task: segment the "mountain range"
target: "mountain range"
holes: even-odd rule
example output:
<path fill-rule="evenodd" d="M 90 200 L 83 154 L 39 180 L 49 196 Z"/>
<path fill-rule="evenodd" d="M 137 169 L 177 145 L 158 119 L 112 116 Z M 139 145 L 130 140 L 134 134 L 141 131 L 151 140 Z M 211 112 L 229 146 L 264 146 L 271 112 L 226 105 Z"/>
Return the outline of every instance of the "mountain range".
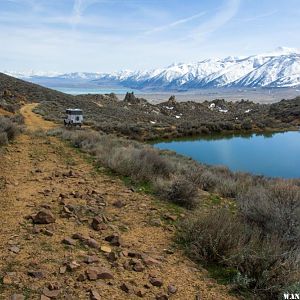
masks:
<path fill-rule="evenodd" d="M 61 86 L 77 86 L 75 85 L 90 86 L 109 87 L 114 86 L 132 88 L 130 89 L 167 91 L 172 90 L 182 91 L 206 88 L 218 88 L 223 87 L 242 88 L 263 87 L 272 88 L 295 87 L 300 86 L 300 52 L 295 49 L 283 47 L 278 47 L 275 51 L 263 54 L 244 57 L 232 57 L 208 59 L 193 63 L 179 63 L 173 64 L 165 68 L 156 69 L 145 71 L 132 71 L 128 70 L 112 73 L 105 73 L 97 72 L 91 73 L 83 72 L 67 73 L 63 74 L 55 73 L 31 72 L 27 73 L 5 72 L 7 74 L 36 83 L 50 87 Z"/>

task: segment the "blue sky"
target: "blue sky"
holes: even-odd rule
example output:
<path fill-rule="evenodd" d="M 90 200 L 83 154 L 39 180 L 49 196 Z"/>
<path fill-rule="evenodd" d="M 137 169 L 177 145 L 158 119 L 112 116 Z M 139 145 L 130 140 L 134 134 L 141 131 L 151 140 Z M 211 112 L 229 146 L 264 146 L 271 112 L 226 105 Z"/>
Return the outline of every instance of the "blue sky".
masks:
<path fill-rule="evenodd" d="M 300 48 L 300 0 L 147 0 L 0 0 L 0 70 L 21 71 L 55 71 L 59 72 L 86 71 L 110 72 L 125 69 L 146 69 L 166 66 L 174 62 L 190 62 L 212 57 L 219 57 L 255 54 L 272 50 L 278 46 Z"/>

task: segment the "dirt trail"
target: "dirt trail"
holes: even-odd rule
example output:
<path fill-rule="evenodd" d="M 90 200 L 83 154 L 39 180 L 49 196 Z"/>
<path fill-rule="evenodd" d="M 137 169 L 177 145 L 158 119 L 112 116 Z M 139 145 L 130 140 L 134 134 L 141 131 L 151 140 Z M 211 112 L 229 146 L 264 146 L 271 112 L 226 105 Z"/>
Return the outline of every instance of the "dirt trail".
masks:
<path fill-rule="evenodd" d="M 52 122 L 44 120 L 42 117 L 32 112 L 32 110 L 39 104 L 35 103 L 31 103 L 23 106 L 20 111 L 21 113 L 25 118 L 25 123 L 26 127 L 30 130 L 37 130 L 42 129 L 46 130 L 51 129 L 58 126 Z"/>
<path fill-rule="evenodd" d="M 84 156 L 55 138 L 30 133 L 23 134 L 12 144 L 2 150 L 0 164 L 0 198 L 1 204 L 0 217 L 1 221 L 0 234 L 0 274 L 3 283 L 0 283 L 0 299 L 10 299 L 14 293 L 23 295 L 26 299 L 98 299 L 96 293 L 94 298 L 89 294 L 91 290 L 100 294 L 102 299 L 141 299 L 167 299 L 164 295 L 172 299 L 236 299 L 229 295 L 226 288 L 209 279 L 205 271 L 197 269 L 196 265 L 188 260 L 178 249 L 174 248 L 172 241 L 175 229 L 172 221 L 165 221 L 163 215 L 170 213 L 168 207 L 158 203 L 152 197 L 133 191 L 124 185 L 122 181 L 96 171 Z M 35 105 L 24 106 L 21 111 L 25 118 L 26 126 L 30 129 L 48 129 L 56 126 L 31 112 Z M 46 225 L 34 225 L 28 216 L 35 214 L 42 209 L 50 210 L 55 218 L 55 223 Z M 90 223 L 95 216 L 103 216 L 100 231 L 92 229 Z M 76 233 L 80 233 L 84 238 L 80 240 L 66 240 L 73 245 L 62 244 L 62 240 Z M 162 280 L 162 287 L 155 286 L 149 282 L 150 277 L 157 277 L 156 286 Z M 98 277 L 112 275 L 112 279 L 99 279 L 92 277 L 96 270 Z M 173 294 L 168 291 L 168 285 L 173 285 L 177 291 Z M 99 275 L 99 267 L 107 269 L 106 275 Z M 109 242 L 104 239 L 115 233 L 114 241 Z M 104 252 L 97 246 L 107 246 Z M 44 294 L 52 297 L 40 297 Z M 111 250 L 111 254 L 106 253 Z"/>

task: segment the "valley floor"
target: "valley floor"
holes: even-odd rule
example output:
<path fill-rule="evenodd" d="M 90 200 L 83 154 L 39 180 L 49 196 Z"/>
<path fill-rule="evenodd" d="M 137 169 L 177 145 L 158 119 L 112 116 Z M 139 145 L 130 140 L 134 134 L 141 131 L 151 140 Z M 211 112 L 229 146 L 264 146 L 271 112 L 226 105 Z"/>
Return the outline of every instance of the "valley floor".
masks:
<path fill-rule="evenodd" d="M 151 196 L 136 192 L 129 188 L 119 179 L 108 175 L 103 171 L 97 172 L 83 155 L 56 138 L 48 137 L 40 132 L 56 126 L 32 113 L 34 105 L 30 104 L 21 109 L 28 130 L 20 135 L 13 144 L 1 149 L 0 198 L 1 204 L 0 217 L 1 221 L 0 236 L 0 299 L 101 299 L 130 299 L 139 299 L 139 295 L 146 299 L 205 299 L 236 299 L 228 294 L 227 288 L 210 279 L 206 271 L 198 268 L 181 253 L 172 243 L 175 230 L 173 220 L 175 212 L 168 206 L 159 202 Z M 56 222 L 44 225 L 33 225 L 32 219 L 41 209 L 49 213 L 48 220 L 54 217 Z M 99 231 L 92 229 L 90 224 L 95 216 L 102 216 Z"/>

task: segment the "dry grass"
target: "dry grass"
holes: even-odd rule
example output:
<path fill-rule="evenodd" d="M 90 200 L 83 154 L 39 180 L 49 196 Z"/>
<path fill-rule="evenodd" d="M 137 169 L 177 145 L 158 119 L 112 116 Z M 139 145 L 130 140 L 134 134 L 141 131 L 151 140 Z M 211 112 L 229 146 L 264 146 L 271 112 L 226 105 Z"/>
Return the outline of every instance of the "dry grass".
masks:
<path fill-rule="evenodd" d="M 20 131 L 20 127 L 19 124 L 22 123 L 20 118 L 16 116 L 10 117 L 6 117 L 0 116 L 0 147 L 1 145 L 5 145 L 9 142 L 8 141 L 13 139 L 18 135 Z"/>

